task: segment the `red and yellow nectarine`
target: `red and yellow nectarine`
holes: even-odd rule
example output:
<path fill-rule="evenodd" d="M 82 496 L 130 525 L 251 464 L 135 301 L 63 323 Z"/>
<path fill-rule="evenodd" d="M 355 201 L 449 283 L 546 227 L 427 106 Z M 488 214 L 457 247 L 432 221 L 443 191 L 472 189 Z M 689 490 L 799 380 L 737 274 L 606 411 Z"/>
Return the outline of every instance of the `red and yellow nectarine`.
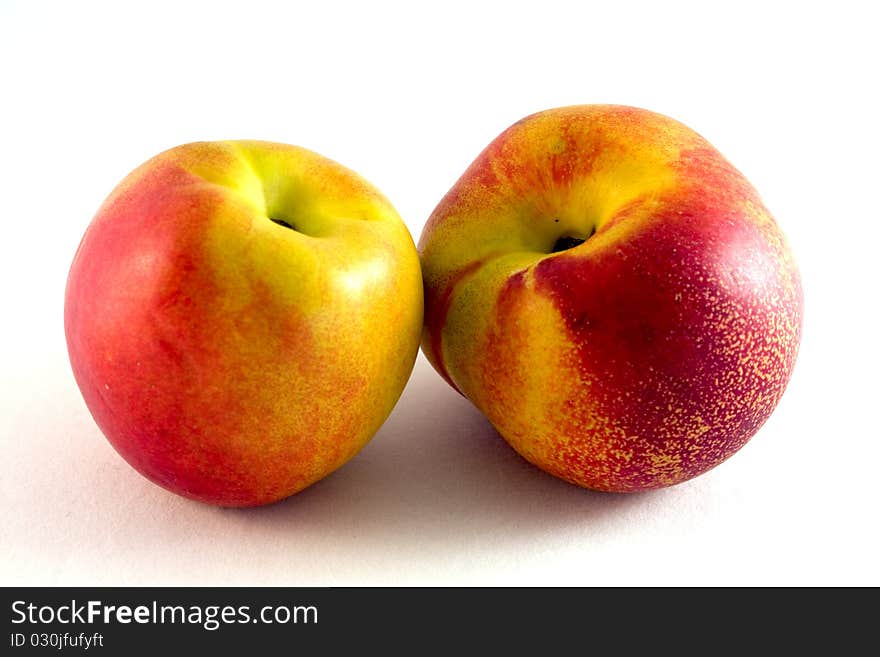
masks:
<path fill-rule="evenodd" d="M 669 117 L 630 107 L 597 105 L 560 108 L 531 115 L 508 128 L 483 151 L 441 201 L 426 224 L 419 243 L 426 295 L 425 353 L 440 375 L 476 405 L 520 455 L 553 475 L 582 486 L 607 491 L 639 491 L 683 482 L 724 461 L 745 444 L 774 410 L 792 373 L 801 334 L 802 292 L 798 272 L 781 231 L 748 181 L 702 137 Z"/>
<path fill-rule="evenodd" d="M 152 481 L 187 497 L 219 505 L 248 506 L 272 502 L 299 491 L 347 462 L 373 435 L 393 408 L 412 370 L 422 324 L 422 288 L 417 253 L 409 233 L 390 203 L 372 186 L 349 169 L 302 148 L 264 142 L 219 142 L 187 144 L 158 155 L 131 173 L 105 201 L 84 236 L 69 272 L 65 306 L 65 327 L 72 368 L 89 409 L 111 443 L 126 460 Z"/>

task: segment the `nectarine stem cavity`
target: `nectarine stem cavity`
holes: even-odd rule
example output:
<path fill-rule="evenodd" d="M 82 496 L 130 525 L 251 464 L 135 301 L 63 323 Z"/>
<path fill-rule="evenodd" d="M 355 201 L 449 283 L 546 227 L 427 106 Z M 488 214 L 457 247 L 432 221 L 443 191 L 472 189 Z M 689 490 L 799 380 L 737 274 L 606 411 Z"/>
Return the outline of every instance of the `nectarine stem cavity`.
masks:
<path fill-rule="evenodd" d="M 294 230 L 296 230 L 295 226 L 287 221 L 283 219 L 269 217 L 270 221 L 287 228 Z"/>
<path fill-rule="evenodd" d="M 587 236 L 582 238 L 570 235 L 563 236 L 556 240 L 552 248 L 552 253 L 555 253 L 567 250 L 578 246 L 590 238 L 595 232 L 595 228 L 593 228 Z"/>

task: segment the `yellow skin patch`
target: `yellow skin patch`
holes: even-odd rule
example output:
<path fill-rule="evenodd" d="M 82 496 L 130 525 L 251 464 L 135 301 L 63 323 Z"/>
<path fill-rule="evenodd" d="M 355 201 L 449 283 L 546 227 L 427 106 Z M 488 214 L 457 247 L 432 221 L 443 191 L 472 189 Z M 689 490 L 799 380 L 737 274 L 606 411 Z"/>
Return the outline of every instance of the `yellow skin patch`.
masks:
<path fill-rule="evenodd" d="M 555 475 L 584 487 L 629 492 L 673 484 L 700 474 L 730 456 L 749 439 L 774 408 L 790 376 L 800 339 L 801 295 L 799 275 L 781 233 L 750 184 L 700 136 L 678 122 L 647 111 L 613 106 L 580 106 L 542 112 L 513 125 L 486 148 L 436 208 L 422 234 L 419 245 L 426 291 L 426 323 L 422 348 L 441 374 L 485 413 L 506 440 L 525 458 Z M 577 247 L 554 253 L 555 242 L 563 237 L 590 238 Z"/>

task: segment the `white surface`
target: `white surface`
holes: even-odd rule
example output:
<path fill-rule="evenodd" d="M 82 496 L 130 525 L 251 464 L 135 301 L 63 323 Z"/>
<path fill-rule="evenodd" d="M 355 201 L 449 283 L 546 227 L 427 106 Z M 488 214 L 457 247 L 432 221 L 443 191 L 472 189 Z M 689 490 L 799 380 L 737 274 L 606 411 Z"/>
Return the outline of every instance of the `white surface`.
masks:
<path fill-rule="evenodd" d="M 0 584 L 869 584 L 878 585 L 878 327 L 878 163 L 877 42 L 866 2 L 804 7 L 788 3 L 734 4 L 717 9 L 712 3 L 570 4 L 544 1 L 519 5 L 364 3 L 214 4 L 111 4 L 0 2 L 0 173 L 3 201 L 0 427 L 2 522 L 0 526 Z M 643 106 L 678 118 L 708 137 L 755 184 L 787 234 L 801 266 L 806 296 L 805 335 L 793 381 L 776 414 L 745 449 L 713 472 L 669 490 L 634 496 L 601 495 L 561 483 L 522 462 L 467 403 L 452 392 L 421 358 L 393 415 L 368 447 L 342 470 L 286 502 L 253 511 L 220 510 L 178 498 L 145 481 L 116 455 L 92 421 L 70 373 L 63 336 L 62 305 L 65 277 L 77 243 L 99 203 L 130 169 L 162 149 L 196 139 L 261 138 L 304 145 L 356 169 L 391 197 L 416 238 L 432 208 L 482 147 L 511 122 L 541 108 L 583 102 L 613 102 Z"/>

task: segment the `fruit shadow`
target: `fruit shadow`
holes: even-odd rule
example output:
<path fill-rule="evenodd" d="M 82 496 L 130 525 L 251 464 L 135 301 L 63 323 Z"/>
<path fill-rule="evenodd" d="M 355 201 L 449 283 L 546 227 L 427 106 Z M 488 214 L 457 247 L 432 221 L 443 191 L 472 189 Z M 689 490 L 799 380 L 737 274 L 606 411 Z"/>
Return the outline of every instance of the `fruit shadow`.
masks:
<path fill-rule="evenodd" d="M 420 356 L 409 383 L 391 416 L 367 447 L 340 470 L 291 498 L 267 507 L 232 513 L 249 513 L 248 522 L 279 521 L 293 531 L 304 528 L 386 545 L 402 550 L 425 548 L 433 551 L 461 547 L 461 543 L 493 545 L 506 542 L 520 542 L 530 534 L 597 528 L 605 518 L 643 507 L 654 494 L 609 494 L 585 490 L 557 479 L 532 466 L 513 451 L 490 424 L 467 400 L 454 392 Z"/>

